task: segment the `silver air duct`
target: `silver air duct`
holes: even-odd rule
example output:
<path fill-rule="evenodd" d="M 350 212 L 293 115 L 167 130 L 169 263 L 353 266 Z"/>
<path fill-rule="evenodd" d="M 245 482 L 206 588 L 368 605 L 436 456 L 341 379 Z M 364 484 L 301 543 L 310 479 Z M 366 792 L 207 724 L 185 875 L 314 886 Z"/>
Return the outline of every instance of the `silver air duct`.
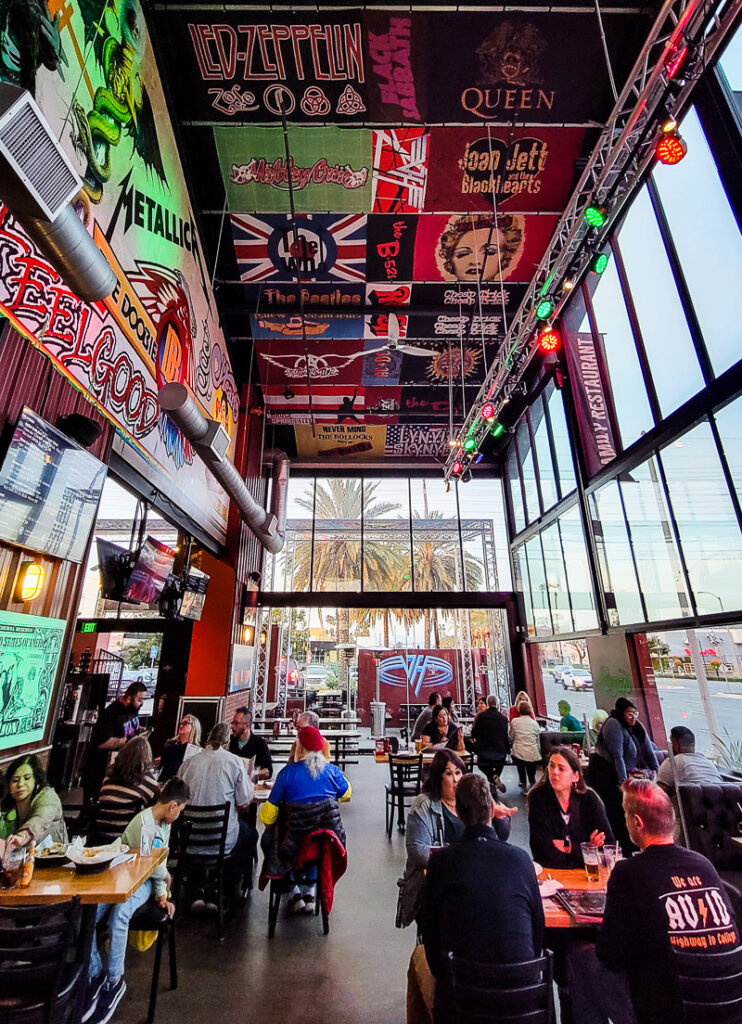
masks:
<path fill-rule="evenodd" d="M 204 416 L 190 390 L 183 383 L 168 383 L 160 389 L 158 395 L 161 408 L 192 444 L 201 458 L 235 503 L 243 519 L 267 551 L 276 554 L 282 549 L 285 537 L 289 460 L 285 453 L 272 449 L 266 452 L 266 458 L 273 462 L 273 483 L 270 512 L 266 512 L 253 498 L 235 467 L 226 454 L 229 444 L 229 435 L 219 423 Z"/>
<path fill-rule="evenodd" d="M 0 197 L 47 260 L 61 276 L 75 295 L 87 302 L 100 300 L 112 292 L 117 280 L 114 272 L 70 204 L 82 187 L 82 182 L 67 156 L 59 144 L 30 93 L 8 83 L 0 83 Z"/>

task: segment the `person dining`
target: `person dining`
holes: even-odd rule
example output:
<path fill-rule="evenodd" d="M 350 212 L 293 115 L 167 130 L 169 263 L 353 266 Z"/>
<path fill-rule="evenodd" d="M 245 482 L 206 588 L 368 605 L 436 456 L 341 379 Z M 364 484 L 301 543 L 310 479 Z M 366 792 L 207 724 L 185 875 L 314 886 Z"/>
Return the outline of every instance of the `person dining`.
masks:
<path fill-rule="evenodd" d="M 571 747 L 557 746 L 552 749 L 546 771 L 541 780 L 532 787 L 528 795 L 529 834 L 531 851 L 535 861 L 548 868 L 578 868 L 583 866 L 581 843 L 587 843 L 598 847 L 615 840 L 607 818 L 604 806 L 599 796 L 585 784 L 577 754 Z"/>
<path fill-rule="evenodd" d="M 261 841 L 265 857 L 261 876 L 265 878 L 288 877 L 295 884 L 289 893 L 288 908 L 290 913 L 314 913 L 317 875 L 315 866 L 302 871 L 296 870 L 296 859 L 305 837 L 315 830 L 333 831 L 344 851 L 346 838 L 338 803 L 350 801 L 352 787 L 339 768 L 327 761 L 323 753 L 324 739 L 318 729 L 311 726 L 302 726 L 297 735 L 296 760 L 282 768 L 266 801 L 260 809 L 260 819 L 267 827 Z M 288 812 L 283 823 L 284 828 L 279 828 L 279 817 L 282 807 Z"/>
<path fill-rule="evenodd" d="M 622 806 L 620 786 L 628 776 L 644 769 L 657 771 L 658 765 L 651 741 L 639 720 L 639 714 L 635 704 L 627 698 L 621 697 L 616 701 L 615 706 L 604 723 L 597 738 L 595 749 L 591 755 L 586 775 L 588 784 L 596 791 L 603 801 L 610 824 L 625 856 L 630 856 L 635 850 L 627 829 Z"/>
<path fill-rule="evenodd" d="M 228 750 L 244 760 L 252 761 L 260 779 L 269 779 L 273 773 L 273 766 L 272 759 L 268 745 L 265 740 L 252 731 L 252 715 L 246 706 L 241 706 L 235 710 L 231 725 L 231 737 Z"/>
<path fill-rule="evenodd" d="M 571 705 L 567 700 L 563 699 L 558 702 L 557 706 L 560 715 L 559 730 L 563 732 L 579 732 L 584 740 L 584 727 L 579 721 L 571 712 Z"/>
<path fill-rule="evenodd" d="M 461 728 L 451 722 L 447 710 L 441 705 L 436 705 L 433 709 L 430 723 L 426 727 L 420 738 L 421 750 L 445 747 L 461 752 L 465 750 Z"/>
<path fill-rule="evenodd" d="M 5 778 L 7 792 L 0 805 L 0 838 L 6 839 L 6 849 L 11 850 L 27 846 L 33 841 L 36 845 L 48 837 L 54 842 L 66 843 L 68 838 L 63 816 L 62 804 L 55 790 L 48 785 L 44 769 L 39 758 L 34 754 L 18 757 L 8 767 Z"/>
<path fill-rule="evenodd" d="M 535 721 L 535 716 L 530 697 L 526 692 L 521 690 L 516 695 L 514 702 L 511 706 L 509 712 L 509 721 L 512 722 L 520 716 L 520 706 L 524 701 L 529 707 L 528 713 Z"/>
<path fill-rule="evenodd" d="M 471 741 L 477 756 L 479 768 L 495 791 L 505 792 L 506 788 L 500 779 L 510 747 L 508 719 L 498 710 L 498 698 L 494 695 L 489 695 L 485 702 L 485 710 L 481 711 L 475 719 L 471 732 Z"/>
<path fill-rule="evenodd" d="M 202 730 L 200 721 L 195 715 L 187 714 L 181 720 L 176 737 L 170 739 L 165 743 L 160 761 L 159 782 L 163 783 L 175 776 L 183 763 L 191 757 L 201 752 L 202 748 L 201 741 Z"/>
<path fill-rule="evenodd" d="M 530 702 L 521 701 L 519 705 L 518 717 L 511 720 L 509 731 L 513 762 L 517 768 L 520 786 L 522 790 L 527 791 L 528 787 L 534 784 L 536 770 L 542 759 L 540 744 L 540 728 L 533 715 Z"/>
<path fill-rule="evenodd" d="M 153 759 L 150 744 L 145 736 L 136 736 L 129 740 L 120 751 L 112 765 L 100 791 L 95 821 L 92 830 L 93 841 L 97 844 L 112 842 L 118 838 L 131 820 L 143 809 L 152 805 L 158 793 L 158 783 L 153 772 Z"/>

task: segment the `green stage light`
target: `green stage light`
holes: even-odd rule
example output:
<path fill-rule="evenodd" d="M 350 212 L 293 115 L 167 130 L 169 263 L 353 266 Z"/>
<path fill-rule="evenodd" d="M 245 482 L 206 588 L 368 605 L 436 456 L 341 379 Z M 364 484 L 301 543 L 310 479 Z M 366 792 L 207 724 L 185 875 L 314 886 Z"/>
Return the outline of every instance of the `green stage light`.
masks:
<path fill-rule="evenodd" d="M 465 451 L 469 452 L 474 450 L 476 446 L 476 441 L 472 438 L 468 438 L 465 442 L 463 446 Z"/>
<path fill-rule="evenodd" d="M 590 205 L 584 210 L 584 218 L 590 227 L 597 229 L 602 228 L 606 222 L 607 217 L 606 210 L 601 207 Z"/>
<path fill-rule="evenodd" d="M 603 273 L 607 267 L 610 256 L 606 253 L 598 253 L 592 260 L 590 269 L 595 273 L 599 275 Z"/>
<path fill-rule="evenodd" d="M 505 429 L 504 424 L 496 423 L 492 430 L 492 435 L 495 437 L 499 437 L 504 433 Z"/>
<path fill-rule="evenodd" d="M 537 319 L 544 320 L 548 319 L 553 313 L 555 309 L 555 301 L 550 297 L 546 297 L 539 302 L 536 308 L 535 313 Z"/>

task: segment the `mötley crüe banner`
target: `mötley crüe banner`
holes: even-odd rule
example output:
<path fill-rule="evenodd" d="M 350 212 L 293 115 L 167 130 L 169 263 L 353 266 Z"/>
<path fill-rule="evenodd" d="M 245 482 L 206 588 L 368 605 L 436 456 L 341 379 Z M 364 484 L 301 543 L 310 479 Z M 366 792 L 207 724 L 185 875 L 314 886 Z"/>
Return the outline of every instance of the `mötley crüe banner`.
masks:
<path fill-rule="evenodd" d="M 141 8 L 136 0 L 48 0 L 49 20 L 40 36 L 37 4 L 19 5 L 0 38 L 0 78 L 31 88 L 44 114 L 84 181 L 78 205 L 90 232 L 116 273 L 118 283 L 111 297 L 91 305 L 81 302 L 38 254 L 8 210 L 0 207 L 1 309 L 116 426 L 118 452 L 219 542 L 226 536 L 227 496 L 157 404 L 158 387 L 171 380 L 187 382 L 206 413 L 220 420 L 233 437 L 239 405 L 234 380 L 164 98 Z M 28 38 L 36 39 L 38 46 L 27 46 Z"/>

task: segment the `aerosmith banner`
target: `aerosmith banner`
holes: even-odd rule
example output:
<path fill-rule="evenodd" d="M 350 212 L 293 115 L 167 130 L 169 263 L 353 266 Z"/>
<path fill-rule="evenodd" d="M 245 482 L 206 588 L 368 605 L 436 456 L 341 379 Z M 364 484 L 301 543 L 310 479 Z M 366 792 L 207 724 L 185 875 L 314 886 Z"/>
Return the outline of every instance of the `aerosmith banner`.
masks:
<path fill-rule="evenodd" d="M 116 427 L 115 450 L 219 542 L 225 537 L 229 501 L 189 444 L 158 407 L 157 391 L 164 382 L 179 380 L 190 386 L 204 412 L 220 421 L 233 437 L 240 403 L 214 305 L 214 298 L 139 0 L 50 0 L 43 3 L 25 3 L 0 6 L 0 79 L 29 88 L 85 184 L 77 200 L 81 217 L 117 275 L 117 287 L 105 300 L 89 305 L 79 300 L 41 257 L 7 209 L 0 205 L 0 311 L 49 358 Z"/>
<path fill-rule="evenodd" d="M 230 10 L 228 5 L 199 3 L 152 10 L 152 18 L 171 77 L 179 86 L 173 92 L 178 117 L 186 121 L 280 123 L 284 115 L 289 122 L 362 124 L 486 123 L 584 124 L 603 121 L 611 104 L 610 86 L 596 16 L 588 11 L 427 11 L 353 10 L 303 13 Z M 636 13 L 612 11 L 609 3 L 601 9 L 615 80 L 625 80 L 639 36 Z"/>

